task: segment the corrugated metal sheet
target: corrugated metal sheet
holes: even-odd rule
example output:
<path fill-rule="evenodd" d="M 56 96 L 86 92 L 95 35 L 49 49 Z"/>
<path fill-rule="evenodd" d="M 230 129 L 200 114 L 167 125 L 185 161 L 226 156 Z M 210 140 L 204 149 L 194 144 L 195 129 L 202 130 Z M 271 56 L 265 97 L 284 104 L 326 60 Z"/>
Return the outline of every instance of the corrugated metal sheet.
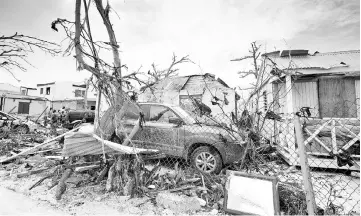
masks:
<path fill-rule="evenodd" d="M 102 146 L 103 145 L 99 142 L 94 138 L 93 138 L 91 134 L 83 134 L 77 133 L 79 134 L 73 134 L 73 136 L 66 136 L 65 138 L 63 151 L 63 155 L 64 157 L 75 156 L 94 155 L 98 155 L 103 153 Z M 116 153 L 116 151 L 112 149 L 105 145 L 104 144 L 104 149 L 105 153 Z"/>
<path fill-rule="evenodd" d="M 306 74 L 317 73 L 328 73 L 328 70 L 334 69 L 335 72 L 351 72 L 360 71 L 360 53 L 359 49 L 354 51 L 347 51 L 324 53 L 317 53 L 313 55 L 296 56 L 288 57 L 281 57 L 278 55 L 272 55 L 268 57 L 276 63 L 278 68 L 283 69 L 288 69 L 286 68 L 295 69 L 316 69 L 316 71 L 303 70 L 302 73 Z"/>
<path fill-rule="evenodd" d="M 152 86 L 153 89 L 160 90 L 173 90 L 177 91 L 181 90 L 184 85 L 188 80 L 189 77 L 171 77 L 173 78 L 169 78 L 162 80 L 156 84 Z"/>

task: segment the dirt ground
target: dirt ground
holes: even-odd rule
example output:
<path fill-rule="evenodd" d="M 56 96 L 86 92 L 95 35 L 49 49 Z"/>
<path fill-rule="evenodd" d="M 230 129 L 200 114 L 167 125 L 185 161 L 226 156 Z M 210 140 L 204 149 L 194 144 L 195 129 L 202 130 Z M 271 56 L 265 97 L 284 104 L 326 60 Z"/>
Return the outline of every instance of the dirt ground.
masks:
<path fill-rule="evenodd" d="M 42 215 L 66 215 L 66 213 L 53 208 L 45 203 L 38 201 L 33 200 L 26 196 L 22 194 L 20 194 L 8 189 L 0 187 L 0 215 Z"/>
<path fill-rule="evenodd" d="M 48 188 L 48 184 L 51 180 L 49 179 L 44 181 L 40 186 L 36 187 L 29 191 L 28 188 L 42 177 L 42 175 L 34 175 L 32 176 L 23 178 L 5 177 L 0 177 L 0 188 L 5 188 L 24 195 L 31 200 L 30 202 L 41 204 L 52 208 L 55 212 L 59 211 L 67 215 L 148 215 L 176 215 L 176 213 L 155 205 L 154 201 L 147 197 L 130 199 L 130 196 L 120 196 L 113 192 L 107 193 L 105 191 L 105 183 L 98 185 L 90 185 L 77 187 L 70 183 L 66 184 L 69 186 L 60 201 L 55 200 L 55 193 L 56 187 L 49 190 Z M 205 210 L 205 209 L 199 212 L 190 212 L 182 214 L 183 215 L 191 214 L 192 215 L 209 215 L 211 214 L 210 210 Z M 68 181 L 75 181 L 80 176 L 76 176 Z M 21 211 L 16 214 L 17 215 L 21 214 Z M 14 200 L 19 205 L 20 203 Z M 214 212 L 211 213 L 215 216 Z"/>
<path fill-rule="evenodd" d="M 346 175 L 340 173 L 334 172 L 329 172 L 311 171 L 312 178 L 312 182 L 316 200 L 316 204 L 323 209 L 325 209 L 332 204 L 336 206 L 341 213 L 350 215 L 351 214 L 360 215 L 360 178 Z M 294 182 L 302 185 L 302 176 L 300 172 L 279 176 L 280 181 Z"/>

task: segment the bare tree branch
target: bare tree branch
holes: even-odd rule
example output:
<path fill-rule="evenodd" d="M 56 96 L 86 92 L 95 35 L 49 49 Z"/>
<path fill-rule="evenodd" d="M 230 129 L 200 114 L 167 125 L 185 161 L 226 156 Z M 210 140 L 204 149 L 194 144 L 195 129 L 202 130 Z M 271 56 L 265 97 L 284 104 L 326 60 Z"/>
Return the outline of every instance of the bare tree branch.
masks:
<path fill-rule="evenodd" d="M 26 72 L 27 70 L 25 65 L 34 66 L 27 61 L 29 54 L 34 52 L 34 49 L 38 49 L 47 53 L 54 55 L 60 53 L 59 45 L 45 40 L 30 36 L 23 35 L 16 32 L 15 34 L 8 36 L 0 36 L 0 67 L 8 72 L 18 81 L 21 81 L 15 76 L 14 70 L 18 69 L 18 70 Z"/>

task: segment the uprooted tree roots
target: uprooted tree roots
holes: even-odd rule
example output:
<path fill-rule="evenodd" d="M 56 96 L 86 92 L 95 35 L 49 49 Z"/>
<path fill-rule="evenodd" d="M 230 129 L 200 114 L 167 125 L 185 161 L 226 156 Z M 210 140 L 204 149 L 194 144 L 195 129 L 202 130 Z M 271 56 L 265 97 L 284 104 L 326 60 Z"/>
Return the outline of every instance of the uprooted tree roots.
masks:
<path fill-rule="evenodd" d="M 141 185 L 140 184 L 141 176 L 140 175 L 142 170 L 144 170 L 144 163 L 138 158 L 134 155 L 120 155 L 116 156 L 115 160 L 111 167 L 109 168 L 107 181 L 106 184 L 106 191 L 110 191 L 114 190 L 126 196 L 129 195 L 132 197 L 140 195 L 139 189 Z M 104 171 L 102 171 L 101 175 L 104 175 Z"/>

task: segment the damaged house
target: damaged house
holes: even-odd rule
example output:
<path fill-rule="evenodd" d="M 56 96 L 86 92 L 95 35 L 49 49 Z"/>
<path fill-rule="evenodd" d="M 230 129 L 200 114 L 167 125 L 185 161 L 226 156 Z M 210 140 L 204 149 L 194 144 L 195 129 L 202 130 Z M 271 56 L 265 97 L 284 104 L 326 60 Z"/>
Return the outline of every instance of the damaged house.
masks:
<path fill-rule="evenodd" d="M 39 115 L 51 104 L 47 99 L 43 97 L 35 96 L 32 94 L 35 88 L 26 87 L 22 86 L 21 87 L 17 87 L 7 83 L 0 83 L 0 111 L 7 113 L 13 113 L 29 115 Z"/>
<path fill-rule="evenodd" d="M 321 53 L 317 52 L 311 53 L 307 50 L 284 50 L 263 54 L 266 75 L 262 84 L 257 91 L 252 94 L 252 109 L 257 108 L 264 113 L 271 111 L 283 117 L 283 121 L 268 119 L 264 131 L 264 135 L 282 146 L 281 153 L 290 163 L 297 163 L 298 159 L 294 136 L 294 128 L 292 115 L 302 109 L 310 111 L 306 114 L 310 124 L 304 128 L 307 134 L 305 143 L 308 154 L 312 156 L 310 164 L 317 167 L 329 163 L 328 168 L 349 168 L 343 164 L 337 163 L 337 156 L 346 152 L 359 163 L 360 145 L 360 125 L 359 121 L 360 91 L 360 50 Z M 359 169 L 356 165 L 349 169 Z"/>
<path fill-rule="evenodd" d="M 205 75 L 199 74 L 195 75 L 171 77 L 160 81 L 145 89 L 141 89 L 140 93 L 138 97 L 139 102 L 154 102 L 171 104 L 180 106 L 191 113 L 195 112 L 194 100 L 201 102 L 205 105 L 210 108 L 211 114 L 213 116 L 220 114 L 226 113 L 228 114 L 237 110 L 237 101 L 239 100 L 239 96 L 233 88 L 231 88 L 222 80 L 220 78 L 216 79 L 214 75 L 206 73 Z"/>

